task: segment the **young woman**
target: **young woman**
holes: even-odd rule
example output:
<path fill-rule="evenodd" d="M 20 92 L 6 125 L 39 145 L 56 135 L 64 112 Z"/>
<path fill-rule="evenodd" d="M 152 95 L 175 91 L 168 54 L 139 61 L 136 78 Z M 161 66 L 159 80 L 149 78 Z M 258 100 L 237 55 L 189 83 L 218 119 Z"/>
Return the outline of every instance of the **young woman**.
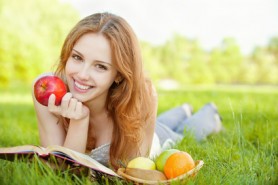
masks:
<path fill-rule="evenodd" d="M 126 163 L 131 159 L 137 156 L 148 156 L 169 141 L 176 141 L 181 138 L 185 127 L 189 128 L 196 133 L 197 138 L 200 139 L 217 130 L 222 125 L 215 117 L 217 111 L 213 104 L 208 104 L 200 111 L 189 118 L 191 113 L 187 104 L 173 109 L 162 115 L 156 121 L 157 107 L 157 95 L 150 81 L 144 74 L 139 43 L 131 27 L 123 18 L 109 13 L 97 13 L 84 18 L 71 30 L 63 45 L 58 66 L 54 74 L 62 78 L 67 85 L 69 92 L 63 97 L 61 105 L 55 106 L 55 96 L 51 94 L 47 107 L 40 104 L 34 98 L 34 105 L 37 117 L 41 146 L 56 145 L 61 145 L 89 155 L 103 164 L 117 169 L 121 163 Z M 197 123 L 202 116 L 207 116 L 206 123 Z M 173 116 L 178 119 L 172 120 Z"/>

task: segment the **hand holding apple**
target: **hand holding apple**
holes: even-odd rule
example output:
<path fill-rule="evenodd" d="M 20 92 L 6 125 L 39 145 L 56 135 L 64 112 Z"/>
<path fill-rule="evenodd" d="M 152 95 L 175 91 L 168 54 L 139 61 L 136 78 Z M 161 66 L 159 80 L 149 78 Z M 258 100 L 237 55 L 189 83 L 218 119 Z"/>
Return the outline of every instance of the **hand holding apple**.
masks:
<path fill-rule="evenodd" d="M 56 76 L 50 75 L 46 75 L 48 76 L 44 76 L 38 79 L 34 85 L 34 94 L 37 101 L 41 104 L 45 106 L 48 106 L 48 100 L 50 95 L 53 94 L 54 94 L 56 98 L 55 102 L 55 105 L 60 105 L 61 103 L 62 97 L 66 94 L 67 90 L 67 88 L 63 81 L 58 77 Z"/>
<path fill-rule="evenodd" d="M 49 112 L 50 112 L 56 115 L 60 115 L 66 118 L 77 120 L 79 120 L 89 116 L 89 108 L 75 98 L 74 99 L 73 95 L 69 92 L 63 96 L 61 101 L 61 105 L 57 106 L 55 104 L 55 95 L 53 94 L 49 97 L 48 108 Z"/>

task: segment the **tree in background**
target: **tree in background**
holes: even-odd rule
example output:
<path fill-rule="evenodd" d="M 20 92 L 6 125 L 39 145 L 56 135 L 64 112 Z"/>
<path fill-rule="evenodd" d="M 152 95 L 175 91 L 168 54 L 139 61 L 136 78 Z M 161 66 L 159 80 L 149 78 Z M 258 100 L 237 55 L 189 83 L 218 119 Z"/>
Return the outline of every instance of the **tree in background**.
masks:
<path fill-rule="evenodd" d="M 164 45 L 156 46 L 152 46 L 146 43 L 142 43 L 143 52 L 143 56 L 147 68 L 152 78 L 156 82 L 160 80 L 167 79 L 175 80 L 181 84 L 278 84 L 278 38 L 272 38 L 266 47 L 258 47 L 249 55 L 244 56 L 241 52 L 240 47 L 233 38 L 225 38 L 220 46 L 214 48 L 210 51 L 204 51 L 200 46 L 197 40 L 190 40 L 176 34 L 171 40 L 167 41 Z"/>
<path fill-rule="evenodd" d="M 237 44 L 236 41 L 232 38 L 225 38 L 222 43 L 220 47 L 218 48 L 213 49 L 210 55 L 210 66 L 209 66 L 214 77 L 214 81 L 217 83 L 238 83 L 241 81 L 242 71 L 241 69 L 243 61 L 243 57 L 241 53 L 240 48 Z"/>
<path fill-rule="evenodd" d="M 273 84 L 278 83 L 278 66 L 277 61 L 275 58 L 275 52 L 271 52 L 273 51 L 269 50 L 270 46 L 266 47 L 268 48 L 257 47 L 254 51 L 251 57 L 251 62 L 255 64 L 256 68 L 256 74 L 253 74 L 256 76 L 255 83 L 260 84 L 264 84 L 269 83 Z"/>
<path fill-rule="evenodd" d="M 180 35 L 174 35 L 164 45 L 152 45 L 146 42 L 142 42 L 142 50 L 145 67 L 151 78 L 155 83 L 165 79 L 173 80 L 182 84 L 278 84 L 278 37 L 273 37 L 265 47 L 259 46 L 249 55 L 245 56 L 242 54 L 239 46 L 234 38 L 225 38 L 220 46 L 214 48 L 210 51 L 206 51 L 200 47 L 198 40 L 186 38 Z M 1 24 L 0 29 L 0 86 L 8 85 L 29 84 L 40 73 L 52 70 L 59 58 L 59 54 L 61 47 L 66 35 L 72 27 L 80 18 L 78 13 L 72 5 L 63 3 L 58 0 L 26 0 L 22 1 L 14 0 L 0 0 L 0 20 Z"/>
<path fill-rule="evenodd" d="M 48 72 L 58 59 L 60 48 L 65 37 L 71 27 L 79 18 L 77 11 L 72 7 L 57 0 L 50 0 L 46 1 L 40 0 L 26 0 L 22 1 L 12 0 L 0 0 L 1 7 L 0 16 L 1 27 L 0 28 L 0 70 L 1 68 L 0 79 L 1 85 L 9 84 L 18 81 L 28 83 L 34 79 L 39 74 L 48 70 Z"/>

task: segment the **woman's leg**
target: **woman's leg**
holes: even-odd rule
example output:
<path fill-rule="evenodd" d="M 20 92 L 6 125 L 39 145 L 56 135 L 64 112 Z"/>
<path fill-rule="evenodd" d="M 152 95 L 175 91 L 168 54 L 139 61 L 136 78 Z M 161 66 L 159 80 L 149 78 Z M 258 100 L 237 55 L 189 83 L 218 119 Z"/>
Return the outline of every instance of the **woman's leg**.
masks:
<path fill-rule="evenodd" d="M 174 130 L 176 130 L 178 125 L 180 125 L 180 123 L 192 115 L 192 106 L 186 103 L 182 105 L 171 109 L 165 112 L 164 112 L 157 117 L 157 121 L 165 125 L 171 129 Z"/>
<path fill-rule="evenodd" d="M 204 106 L 197 112 L 193 115 L 187 119 L 180 123 L 176 130 L 175 130 L 177 133 L 184 134 L 184 130 L 192 132 L 195 135 L 197 140 L 199 140 L 203 139 L 209 135 L 213 133 L 219 132 L 222 128 L 221 118 L 220 117 L 216 107 L 214 103 L 209 103 Z"/>
<path fill-rule="evenodd" d="M 162 123 L 158 121 L 156 121 L 155 133 L 156 133 L 159 139 L 160 145 L 163 146 L 167 140 L 169 140 L 175 142 L 182 139 L 183 135 L 175 132 L 168 127 Z"/>

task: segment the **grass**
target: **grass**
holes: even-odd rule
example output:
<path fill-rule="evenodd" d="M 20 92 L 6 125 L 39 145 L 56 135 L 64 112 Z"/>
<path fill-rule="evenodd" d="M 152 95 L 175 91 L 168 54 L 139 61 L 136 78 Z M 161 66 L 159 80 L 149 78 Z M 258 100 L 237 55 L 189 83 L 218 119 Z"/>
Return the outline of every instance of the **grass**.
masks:
<path fill-rule="evenodd" d="M 194 159 L 201 159 L 205 162 L 204 166 L 195 178 L 188 181 L 188 184 L 256 184 L 260 185 L 271 184 L 277 184 L 278 180 L 277 178 L 278 168 L 277 160 L 278 150 L 278 137 L 277 133 L 278 127 L 278 89 L 274 87 L 207 87 L 203 88 L 190 87 L 172 91 L 159 90 L 159 113 L 172 107 L 177 106 L 185 102 L 189 103 L 193 106 L 195 111 L 202 107 L 205 103 L 213 101 L 217 106 L 222 117 L 225 130 L 219 134 L 213 135 L 201 142 L 197 142 L 189 136 L 186 137 L 174 147 L 186 151 L 192 155 Z M 28 144 L 39 144 L 35 114 L 29 92 L 25 90 L 21 92 L 13 91 L 4 91 L 0 89 L 0 147 Z M 81 177 L 74 176 L 67 172 L 56 173 L 38 161 L 31 163 L 19 162 L 21 161 L 12 162 L 0 160 L 0 184 L 91 184 L 109 184 L 104 178 L 101 182 L 90 182 L 85 176 Z M 111 184 L 123 184 L 119 181 L 116 181 Z"/>

